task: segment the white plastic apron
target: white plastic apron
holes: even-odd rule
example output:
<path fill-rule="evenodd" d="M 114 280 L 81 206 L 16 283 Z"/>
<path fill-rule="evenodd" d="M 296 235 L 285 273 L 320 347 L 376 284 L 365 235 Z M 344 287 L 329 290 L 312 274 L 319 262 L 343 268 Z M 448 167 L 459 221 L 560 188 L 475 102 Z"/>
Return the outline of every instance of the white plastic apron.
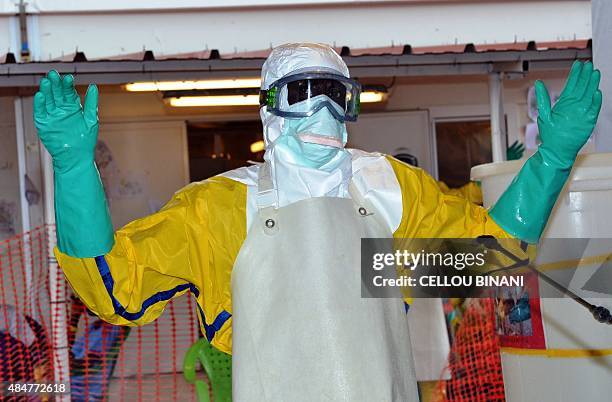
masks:
<path fill-rule="evenodd" d="M 258 195 L 259 217 L 254 220 L 234 265 L 232 276 L 233 331 L 233 400 L 239 402 L 249 401 L 284 402 L 305 401 L 396 402 L 418 402 L 418 397 L 406 315 L 402 299 L 366 299 L 361 297 L 360 242 L 362 237 L 391 237 L 390 231 L 377 221 L 376 214 L 351 187 L 353 200 L 340 198 L 309 198 L 276 210 L 273 206 L 276 199 L 271 183 L 268 166 L 264 164 L 260 169 Z"/>

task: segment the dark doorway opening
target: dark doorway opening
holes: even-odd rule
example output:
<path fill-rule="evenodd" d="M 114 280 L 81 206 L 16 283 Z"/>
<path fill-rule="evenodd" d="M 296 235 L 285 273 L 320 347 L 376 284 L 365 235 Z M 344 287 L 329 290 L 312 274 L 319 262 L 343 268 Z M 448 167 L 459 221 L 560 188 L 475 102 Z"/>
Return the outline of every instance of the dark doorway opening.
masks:
<path fill-rule="evenodd" d="M 263 161 L 263 131 L 261 121 L 257 120 L 248 121 L 214 122 L 187 122 L 190 175 L 191 181 L 200 181 L 232 169 L 249 165 L 252 161 L 259 162 Z"/>
<path fill-rule="evenodd" d="M 437 122 L 435 126 L 438 169 L 439 180 L 443 181 L 451 188 L 458 188 L 470 181 L 470 171 L 473 166 L 492 162 L 491 135 L 490 120 L 473 120 L 466 121 Z"/>

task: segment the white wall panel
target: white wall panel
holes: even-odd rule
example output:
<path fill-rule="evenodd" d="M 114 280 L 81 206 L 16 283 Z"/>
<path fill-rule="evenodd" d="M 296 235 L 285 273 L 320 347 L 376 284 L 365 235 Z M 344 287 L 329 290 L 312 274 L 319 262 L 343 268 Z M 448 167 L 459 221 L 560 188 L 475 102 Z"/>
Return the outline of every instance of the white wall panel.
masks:
<path fill-rule="evenodd" d="M 178 9 L 161 12 L 117 12 L 40 14 L 39 20 L 41 59 L 50 59 L 73 53 L 77 49 L 84 51 L 90 59 L 137 52 L 147 48 L 159 56 L 214 48 L 226 53 L 259 50 L 283 43 L 299 41 L 314 41 L 358 48 L 407 44 L 422 46 L 461 43 L 484 43 L 524 41 L 552 41 L 591 37 L 590 1 L 535 1 L 531 2 L 503 2 L 458 4 L 452 3 L 433 4 L 404 2 L 390 2 L 386 4 L 371 4 L 355 7 L 329 5 L 325 7 L 256 7 L 184 11 Z"/>
<path fill-rule="evenodd" d="M 409 152 L 418 158 L 419 166 L 426 170 L 431 174 L 432 170 L 432 145 L 428 115 L 428 111 L 399 111 L 397 112 L 364 114 L 360 116 L 356 123 L 348 123 L 347 128 L 349 133 L 348 146 L 352 148 L 356 148 L 371 152 L 380 152 L 391 155 L 398 153 L 398 147 L 407 148 Z"/>
<path fill-rule="evenodd" d="M 15 27 L 11 27 L 11 21 L 12 17 L 8 16 L 4 16 L 0 15 L 0 63 L 4 61 L 3 55 L 8 52 L 14 52 L 16 43 L 14 43 L 14 31 Z"/>
<path fill-rule="evenodd" d="M 154 213 L 171 198 L 173 194 L 189 182 L 186 136 L 184 122 L 141 122 L 101 123 L 99 140 L 105 144 L 107 152 L 97 153 L 98 165 L 105 187 L 115 228 L 121 227 L 133 220 Z"/>

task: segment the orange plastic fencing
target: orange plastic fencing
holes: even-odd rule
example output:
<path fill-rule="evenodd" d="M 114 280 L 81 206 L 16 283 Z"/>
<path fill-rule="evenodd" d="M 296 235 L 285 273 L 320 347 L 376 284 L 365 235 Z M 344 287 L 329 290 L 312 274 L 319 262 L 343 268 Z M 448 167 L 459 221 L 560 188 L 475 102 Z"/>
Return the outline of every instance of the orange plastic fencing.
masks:
<path fill-rule="evenodd" d="M 197 318 L 192 299 L 184 296 L 170 302 L 163 315 L 152 324 L 142 327 L 119 327 L 103 322 L 90 312 L 72 293 L 69 286 L 65 286 L 65 280 L 59 269 L 52 278 L 49 269 L 54 261 L 48 254 L 49 237 L 54 235 L 53 227 L 40 227 L 30 232 L 0 242 L 0 382 L 70 382 L 71 401 L 196 401 L 194 386 L 186 383 L 181 372 L 185 352 L 198 338 Z M 448 367 L 451 379 L 439 382 L 437 400 L 447 402 L 505 402 L 499 340 L 495 333 L 493 315 L 493 301 L 489 299 L 472 300 L 465 312 L 451 348 Z M 67 354 L 58 349 L 54 340 L 63 333 L 67 335 L 66 344 Z M 52 324 L 60 322 L 55 316 L 61 311 L 65 321 L 62 328 Z M 69 379 L 57 378 L 58 373 L 69 372 Z M 51 295 L 51 289 L 57 289 L 61 294 Z M 57 301 L 58 308 L 52 308 L 52 300 Z"/>
<path fill-rule="evenodd" d="M 192 298 L 185 295 L 169 303 L 164 313 L 155 323 L 142 327 L 123 327 L 110 325 L 92 314 L 73 294 L 60 271 L 52 278 L 48 269 L 54 261 L 48 254 L 49 236 L 55 235 L 52 227 L 40 227 L 30 232 L 0 242 L 0 382 L 39 383 L 43 382 L 70 383 L 70 401 L 196 401 L 194 386 L 185 382 L 182 375 L 182 362 L 187 349 L 198 339 L 199 333 L 196 313 Z M 66 335 L 63 354 L 57 339 L 62 333 Z M 69 378 L 57 378 L 62 371 L 69 374 Z M 51 288 L 61 293 L 51 297 Z M 53 309 L 52 303 L 60 307 Z"/>
<path fill-rule="evenodd" d="M 52 343 L 53 330 L 51 326 L 49 276 L 46 266 L 47 257 L 46 250 L 47 237 L 43 227 L 24 235 L 11 238 L 0 243 L 0 363 L 0 381 L 5 382 L 40 382 L 53 380 L 54 366 Z"/>
<path fill-rule="evenodd" d="M 493 299 L 474 299 L 469 302 L 455 336 L 449 357 L 448 368 L 450 375 L 450 380 L 439 382 L 437 401 L 450 402 L 505 402 L 504 385 L 500 353 L 500 342 L 495 330 Z"/>

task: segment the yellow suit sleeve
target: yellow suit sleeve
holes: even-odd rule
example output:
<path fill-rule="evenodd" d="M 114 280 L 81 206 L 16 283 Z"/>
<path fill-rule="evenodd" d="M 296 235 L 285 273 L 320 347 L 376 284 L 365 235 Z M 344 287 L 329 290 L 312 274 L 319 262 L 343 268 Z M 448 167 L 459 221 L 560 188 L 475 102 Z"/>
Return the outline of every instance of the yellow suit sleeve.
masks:
<path fill-rule="evenodd" d="M 438 181 L 437 183 L 442 192 L 446 194 L 459 196 L 465 198 L 471 202 L 479 205 L 483 204 L 482 192 L 479 184 L 473 181 L 471 181 L 464 185 L 458 188 L 449 188 L 443 181 Z"/>
<path fill-rule="evenodd" d="M 426 239 L 441 238 L 476 238 L 480 236 L 492 236 L 498 239 L 507 239 L 513 237 L 498 226 L 489 215 L 486 209 L 469 201 L 468 198 L 443 192 L 436 181 L 423 170 L 406 164 L 391 157 L 388 157 L 401 187 L 403 209 L 401 222 L 393 236 L 398 239 L 422 238 Z M 528 258 L 534 250 L 533 248 L 526 249 L 520 241 L 513 241 L 506 245 L 514 255 L 521 259 Z M 513 261 L 500 253 L 494 252 L 495 260 L 500 268 L 512 265 Z M 413 303 L 409 288 L 403 288 L 404 300 L 409 306 Z"/>
<path fill-rule="evenodd" d="M 163 311 L 169 300 L 190 291 L 197 299 L 203 332 L 211 339 L 226 323 L 231 327 L 231 301 L 230 286 L 231 270 L 236 255 L 246 235 L 246 186 L 224 177 L 216 177 L 200 183 L 190 185 L 178 192 L 159 212 L 130 223 L 115 233 L 115 243 L 109 254 L 92 258 L 74 258 L 55 250 L 56 257 L 67 279 L 76 293 L 90 309 L 107 322 L 122 325 L 143 325 L 156 319 Z M 220 350 L 231 348 L 231 330 L 218 334 L 217 341 L 225 344 Z"/>
<path fill-rule="evenodd" d="M 495 223 L 490 217 L 486 209 L 471 202 L 467 198 L 442 192 L 436 181 L 423 170 L 406 164 L 391 157 L 388 158 L 399 182 L 402 193 L 403 205 L 402 221 L 393 236 L 397 238 L 474 238 L 484 235 L 489 235 L 498 238 L 507 238 L 511 236 Z"/>

